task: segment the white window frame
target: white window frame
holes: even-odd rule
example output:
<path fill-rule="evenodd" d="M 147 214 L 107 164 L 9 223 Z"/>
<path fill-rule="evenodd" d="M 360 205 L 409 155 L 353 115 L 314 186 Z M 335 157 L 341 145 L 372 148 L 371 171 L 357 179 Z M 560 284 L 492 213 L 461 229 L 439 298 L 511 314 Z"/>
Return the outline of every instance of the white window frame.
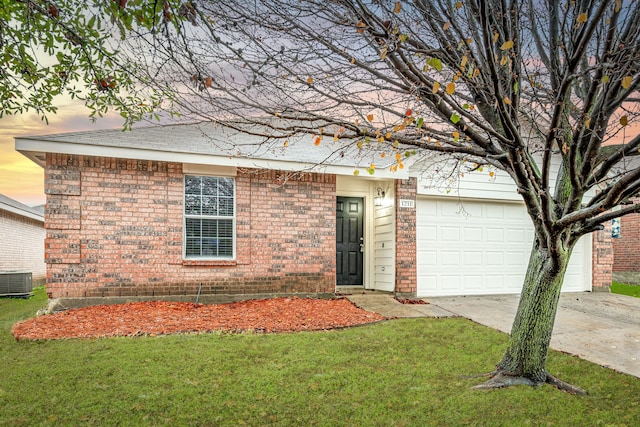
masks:
<path fill-rule="evenodd" d="M 195 173 L 184 174 L 183 181 L 183 206 L 182 210 L 183 216 L 183 259 L 188 260 L 236 260 L 236 241 L 237 237 L 236 220 L 237 213 L 236 200 L 236 177 L 220 175 L 210 175 Z M 188 177 L 203 178 L 209 178 L 228 179 L 233 182 L 233 216 L 215 215 L 201 215 L 186 214 L 187 202 L 186 183 Z M 232 220 L 232 252 L 231 256 L 191 255 L 187 255 L 187 244 L 188 240 L 187 233 L 187 218 L 223 220 Z"/>

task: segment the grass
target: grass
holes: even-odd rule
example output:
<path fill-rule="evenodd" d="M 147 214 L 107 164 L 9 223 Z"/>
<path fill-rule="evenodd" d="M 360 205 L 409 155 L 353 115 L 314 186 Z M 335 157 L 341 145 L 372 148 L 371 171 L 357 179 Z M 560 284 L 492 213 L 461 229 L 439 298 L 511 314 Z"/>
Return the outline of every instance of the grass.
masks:
<path fill-rule="evenodd" d="M 9 333 L 13 322 L 31 316 L 46 303 L 41 288 L 30 300 L 0 300 L 0 425 L 158 425 L 345 426 L 580 425 L 634 426 L 640 424 L 640 380 L 558 352 L 549 355 L 549 369 L 563 379 L 587 389 L 591 395 L 579 398 L 546 386 L 535 389 L 525 386 L 485 392 L 469 390 L 482 379 L 467 376 L 491 370 L 503 351 L 508 336 L 464 319 L 403 319 L 343 330 L 273 335 L 247 334 L 212 334 L 35 342 L 16 342 Z"/>
<path fill-rule="evenodd" d="M 640 297 L 640 286 L 636 285 L 626 284 L 614 281 L 611 286 L 610 291 L 613 293 L 630 296 L 635 297 Z"/>

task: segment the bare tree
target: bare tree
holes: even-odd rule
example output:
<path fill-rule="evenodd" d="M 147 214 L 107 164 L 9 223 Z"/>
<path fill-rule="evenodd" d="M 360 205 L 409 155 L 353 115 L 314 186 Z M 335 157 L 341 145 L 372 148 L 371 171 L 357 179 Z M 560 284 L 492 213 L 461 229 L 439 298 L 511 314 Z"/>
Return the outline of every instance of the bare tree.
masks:
<path fill-rule="evenodd" d="M 311 0 L 259 1 L 189 1 L 173 12 L 192 23 L 178 28 L 168 27 L 154 36 L 132 39 L 150 83 L 174 88 L 173 106 L 191 117 L 249 122 L 264 115 L 296 120 L 272 122 L 287 125 L 278 132 L 325 134 L 330 127 L 333 137 L 351 139 L 402 155 L 402 151 L 431 152 L 476 165 L 489 165 L 510 174 L 523 200 L 535 230 L 534 244 L 507 350 L 484 387 L 500 387 L 521 383 L 535 385 L 547 382 L 573 392 L 582 391 L 551 376 L 546 369 L 546 359 L 565 270 L 577 240 L 616 217 L 640 210 L 640 205 L 631 201 L 640 190 L 640 167 L 629 159 L 640 147 L 640 136 L 626 134 L 638 117 L 638 88 L 640 84 L 640 3 L 636 1 L 472 0 L 361 1 L 357 0 L 315 1 Z M 552 166 L 552 158 L 559 158 L 560 168 Z"/>

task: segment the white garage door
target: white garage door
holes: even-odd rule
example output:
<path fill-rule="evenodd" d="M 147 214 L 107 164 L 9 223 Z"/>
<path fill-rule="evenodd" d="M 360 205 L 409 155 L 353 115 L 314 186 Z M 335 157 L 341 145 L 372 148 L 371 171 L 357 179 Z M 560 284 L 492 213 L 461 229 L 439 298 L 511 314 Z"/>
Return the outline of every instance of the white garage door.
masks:
<path fill-rule="evenodd" d="M 532 226 L 524 206 L 519 203 L 452 199 L 419 198 L 417 205 L 417 255 L 418 273 L 417 293 L 419 297 L 436 296 L 520 293 L 531 248 L 533 235 Z M 584 236 L 574 251 L 565 279 L 563 292 L 591 290 L 591 236 Z"/>

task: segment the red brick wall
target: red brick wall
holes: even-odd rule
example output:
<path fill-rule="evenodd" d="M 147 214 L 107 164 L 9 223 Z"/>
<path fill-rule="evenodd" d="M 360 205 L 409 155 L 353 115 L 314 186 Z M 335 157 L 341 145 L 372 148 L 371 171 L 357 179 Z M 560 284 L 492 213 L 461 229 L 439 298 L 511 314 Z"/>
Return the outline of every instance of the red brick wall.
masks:
<path fill-rule="evenodd" d="M 283 172 L 247 170 L 238 171 L 236 178 L 236 259 L 232 261 L 191 261 L 182 259 L 183 195 L 183 176 L 181 164 L 96 157 L 48 154 L 45 172 L 45 191 L 47 195 L 45 256 L 47 264 L 47 289 L 50 297 L 141 296 L 195 295 L 201 282 L 203 294 L 256 294 L 308 292 L 335 292 L 335 176 L 309 173 L 288 177 Z"/>
<path fill-rule="evenodd" d="M 405 180 L 396 180 L 396 279 L 396 293 L 415 297 L 417 290 L 416 238 L 416 195 L 417 185 L 415 177 Z M 401 208 L 399 201 L 401 199 L 414 200 L 414 208 Z"/>
<path fill-rule="evenodd" d="M 640 272 L 640 214 L 630 214 L 621 218 L 621 231 L 620 238 L 613 239 L 614 262 L 613 267 L 613 272 Z"/>
<path fill-rule="evenodd" d="M 604 229 L 599 231 L 593 232 L 592 239 L 592 287 L 593 291 L 608 291 L 612 282 L 612 268 L 614 260 L 614 254 L 612 241 L 611 234 L 611 228 L 610 223 L 605 225 Z"/>

